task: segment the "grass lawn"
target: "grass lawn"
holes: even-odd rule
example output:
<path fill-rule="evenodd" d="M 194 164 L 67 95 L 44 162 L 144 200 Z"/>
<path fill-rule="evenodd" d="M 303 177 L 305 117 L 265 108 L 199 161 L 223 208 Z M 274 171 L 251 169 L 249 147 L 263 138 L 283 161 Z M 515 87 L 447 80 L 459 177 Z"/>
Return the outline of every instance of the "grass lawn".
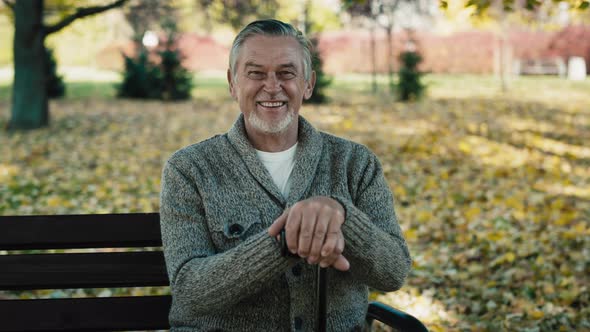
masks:
<path fill-rule="evenodd" d="M 513 79 L 509 93 L 499 93 L 499 84 L 494 77 L 430 75 L 425 78 L 429 86 L 429 97 L 418 103 L 402 104 L 386 94 L 386 77 L 379 77 L 381 89 L 375 96 L 370 91 L 370 77 L 363 75 L 345 75 L 337 77 L 328 93 L 333 102 L 323 105 L 306 105 L 301 113 L 320 129 L 364 143 L 378 155 L 395 197 L 398 217 L 414 260 L 414 268 L 402 290 L 388 294 L 373 292 L 371 296 L 418 316 L 433 331 L 590 331 L 589 257 L 590 231 L 590 80 L 577 83 L 550 77 Z M 197 76 L 192 101 L 170 103 L 114 99 L 113 80 L 68 82 L 68 98 L 51 101 L 51 127 L 30 132 L 0 133 L 0 214 L 41 214 L 143 212 L 157 211 L 162 163 L 178 148 L 228 130 L 239 112 L 228 94 L 224 74 Z M 0 80 L 0 127 L 7 123 L 9 114 L 9 87 Z"/>

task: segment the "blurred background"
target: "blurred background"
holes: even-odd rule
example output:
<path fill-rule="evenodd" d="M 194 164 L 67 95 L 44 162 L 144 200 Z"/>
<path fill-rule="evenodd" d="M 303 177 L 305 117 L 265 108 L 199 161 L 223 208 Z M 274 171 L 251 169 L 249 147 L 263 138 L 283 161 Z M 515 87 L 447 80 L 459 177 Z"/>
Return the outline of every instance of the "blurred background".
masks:
<path fill-rule="evenodd" d="M 363 143 L 378 155 L 395 197 L 397 213 L 414 260 L 414 268 L 404 288 L 392 294 L 373 292 L 372 297 L 415 315 L 433 331 L 590 331 L 590 144 L 590 3 L 585 0 L 558 1 L 548 0 L 405 0 L 296 0 L 52 1 L 0 1 L 0 215 L 157 212 L 159 208 L 160 173 L 164 163 L 175 150 L 228 130 L 240 112 L 228 93 L 226 78 L 229 50 L 235 34 L 251 20 L 272 17 L 288 22 L 305 32 L 315 44 L 314 68 L 320 77 L 312 100 L 304 106 L 301 114 L 322 130 Z M 166 293 L 168 289 L 96 289 L 95 294 Z M 42 291 L 18 296 L 59 297 L 59 292 Z M 73 290 L 74 296 L 85 296 L 88 292 Z M 3 292 L 0 297 L 17 296 Z"/>

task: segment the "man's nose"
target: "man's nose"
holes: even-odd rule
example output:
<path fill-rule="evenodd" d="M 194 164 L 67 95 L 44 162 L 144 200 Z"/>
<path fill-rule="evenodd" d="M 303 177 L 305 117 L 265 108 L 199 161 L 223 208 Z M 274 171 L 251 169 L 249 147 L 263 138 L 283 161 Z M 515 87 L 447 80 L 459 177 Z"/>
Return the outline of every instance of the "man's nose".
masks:
<path fill-rule="evenodd" d="M 281 83 L 281 82 L 278 78 L 275 72 L 270 72 L 267 76 L 264 82 L 264 90 L 269 93 L 275 93 L 280 92 L 282 88 Z"/>

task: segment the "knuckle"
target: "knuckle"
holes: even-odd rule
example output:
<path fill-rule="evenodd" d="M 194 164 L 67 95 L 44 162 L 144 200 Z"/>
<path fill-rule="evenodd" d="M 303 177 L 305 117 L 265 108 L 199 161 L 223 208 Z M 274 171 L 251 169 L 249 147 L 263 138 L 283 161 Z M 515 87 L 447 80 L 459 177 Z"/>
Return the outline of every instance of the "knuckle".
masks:
<path fill-rule="evenodd" d="M 310 202 L 309 203 L 310 208 L 312 208 L 318 210 L 322 208 L 322 206 L 320 202 L 316 200 L 314 200 Z"/>
<path fill-rule="evenodd" d="M 307 231 L 302 231 L 300 235 L 300 238 L 305 239 L 310 239 L 312 236 L 311 232 Z"/>
<path fill-rule="evenodd" d="M 323 224 L 325 223 L 318 223 L 316 226 L 315 233 L 325 235 L 327 231 L 327 229 L 326 225 Z"/>
<path fill-rule="evenodd" d="M 319 232 L 315 232 L 313 236 L 314 236 L 315 239 L 318 239 L 323 240 L 324 239 L 324 235 L 326 234 Z"/>

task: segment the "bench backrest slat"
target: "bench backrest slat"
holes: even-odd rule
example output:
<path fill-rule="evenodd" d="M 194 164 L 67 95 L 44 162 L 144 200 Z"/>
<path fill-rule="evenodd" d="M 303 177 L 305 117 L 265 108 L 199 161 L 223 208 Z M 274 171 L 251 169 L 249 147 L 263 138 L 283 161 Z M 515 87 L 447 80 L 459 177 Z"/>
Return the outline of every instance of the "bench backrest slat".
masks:
<path fill-rule="evenodd" d="M 11 290 L 42 289 L 77 288 L 128 287 L 153 286 L 168 286 L 168 280 L 162 251 L 144 252 L 83 253 L 18 255 L 0 255 L 0 289 Z"/>
<path fill-rule="evenodd" d="M 136 287 L 169 285 L 161 245 L 159 213 L 140 213 L 134 214 L 70 215 L 42 216 L 0 216 L 0 250 L 7 250 L 0 257 L 0 290 L 10 290 Z M 70 298 L 56 299 L 0 300 L 0 331 L 123 331 L 169 329 L 168 316 L 171 300 L 170 296 L 136 296 L 132 297 Z M 26 250 L 63 249 L 75 249 L 80 248 L 96 249 L 91 252 L 70 251 L 54 253 L 33 253 Z M 124 249 L 109 250 L 109 248 L 130 248 Z"/>
<path fill-rule="evenodd" d="M 111 331 L 169 329 L 168 314 L 171 301 L 170 296 L 142 296 L 140 297 L 89 298 L 61 299 L 21 300 L 0 300 L 0 311 L 2 319 L 0 325 L 0 332 L 7 331 Z"/>
<path fill-rule="evenodd" d="M 84 248 L 108 248 L 161 246 L 161 240 L 158 213 L 137 213 L 133 214 L 76 215 L 34 216 L 0 216 L 0 250 L 51 249 Z"/>

